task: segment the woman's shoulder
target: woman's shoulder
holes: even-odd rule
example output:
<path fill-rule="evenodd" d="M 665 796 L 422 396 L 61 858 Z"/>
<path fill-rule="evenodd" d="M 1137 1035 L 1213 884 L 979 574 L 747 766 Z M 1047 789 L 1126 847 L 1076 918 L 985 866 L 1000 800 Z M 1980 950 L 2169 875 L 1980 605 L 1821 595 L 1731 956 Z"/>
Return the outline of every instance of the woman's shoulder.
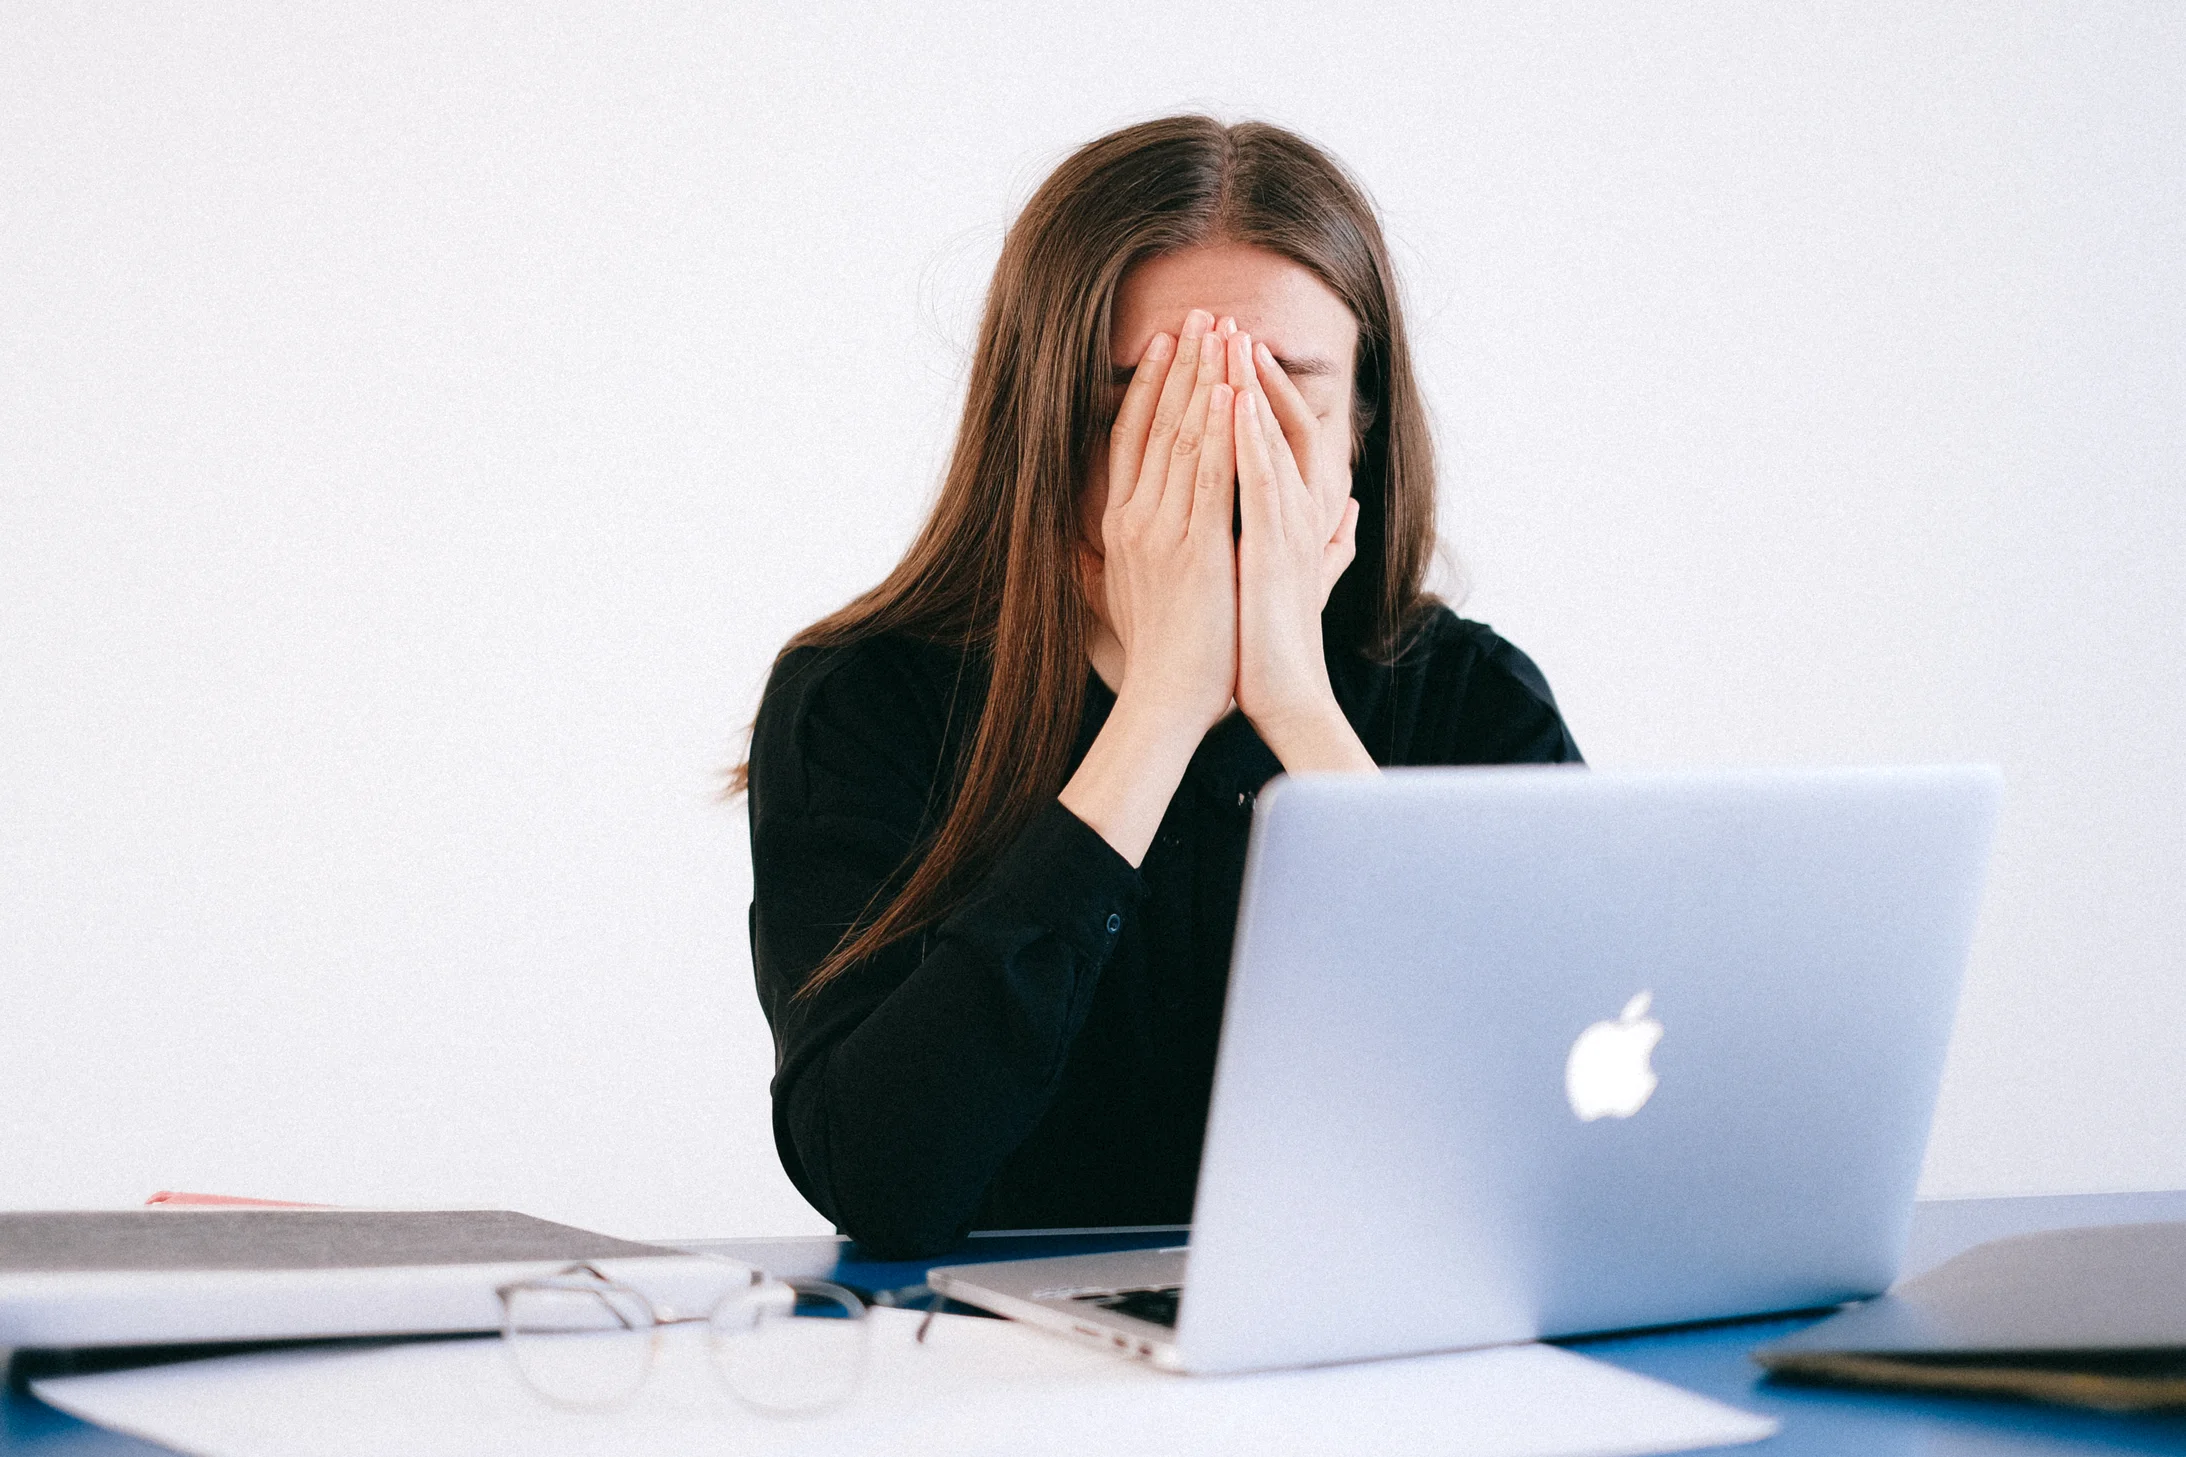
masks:
<path fill-rule="evenodd" d="M 1579 757 L 1546 676 L 1533 658 L 1486 623 L 1464 617 L 1439 600 L 1423 611 L 1388 664 L 1393 696 L 1420 740 L 1405 757 L 1415 762 L 1502 762 L 1574 760 Z"/>
<path fill-rule="evenodd" d="M 957 683 L 972 659 L 966 650 L 897 631 L 879 631 L 836 643 L 793 645 L 781 653 L 772 667 L 761 700 L 761 713 L 804 713 L 828 706 L 846 708 L 859 715 L 891 713 L 930 697 L 937 686 L 945 690 Z"/>
<path fill-rule="evenodd" d="M 762 694 L 749 753 L 754 799 L 768 797 L 766 790 L 797 787 L 799 800 L 809 799 L 818 782 L 885 781 L 922 791 L 935 774 L 951 735 L 975 720 L 984 685 L 975 656 L 966 649 L 897 632 L 878 632 L 840 643 L 793 646 L 778 656 Z"/>
<path fill-rule="evenodd" d="M 1553 707 L 1556 701 L 1545 676 L 1532 658 L 1486 623 L 1461 616 L 1446 603 L 1435 602 L 1424 615 L 1399 658 L 1400 665 L 1410 662 L 1416 671 L 1439 678 L 1466 681 L 1485 675 L 1505 682 Z"/>

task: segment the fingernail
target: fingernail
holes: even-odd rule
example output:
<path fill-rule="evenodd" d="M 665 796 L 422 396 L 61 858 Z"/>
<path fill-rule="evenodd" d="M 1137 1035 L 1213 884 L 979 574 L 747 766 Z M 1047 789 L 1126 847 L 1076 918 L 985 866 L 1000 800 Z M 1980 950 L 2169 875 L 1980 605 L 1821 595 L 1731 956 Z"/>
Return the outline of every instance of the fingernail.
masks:
<path fill-rule="evenodd" d="M 1188 313 L 1183 332 L 1188 336 L 1204 333 L 1212 327 L 1214 317 L 1205 310 L 1195 308 Z"/>
<path fill-rule="evenodd" d="M 1275 361 L 1271 351 L 1264 343 L 1257 346 L 1256 351 L 1256 357 L 1263 363 L 1272 367 Z"/>
<path fill-rule="evenodd" d="M 1240 333 L 1237 337 L 1244 351 L 1245 356 L 1248 360 L 1252 357 L 1253 349 L 1253 342 L 1250 335 L 1246 333 Z"/>
<path fill-rule="evenodd" d="M 1148 343 L 1145 357 L 1150 360 L 1158 361 L 1169 357 L 1174 345 L 1174 339 L 1165 333 L 1157 332 Z"/>

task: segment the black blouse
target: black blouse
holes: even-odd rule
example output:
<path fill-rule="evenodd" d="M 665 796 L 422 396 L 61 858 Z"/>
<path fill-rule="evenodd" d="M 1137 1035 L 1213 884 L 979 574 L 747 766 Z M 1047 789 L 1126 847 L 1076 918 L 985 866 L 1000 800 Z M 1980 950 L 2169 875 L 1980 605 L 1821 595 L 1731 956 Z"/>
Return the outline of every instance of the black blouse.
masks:
<path fill-rule="evenodd" d="M 969 1229 L 1187 1223 L 1192 1208 L 1253 800 L 1281 765 L 1242 716 L 1233 712 L 1201 742 L 1138 870 L 1056 800 L 1049 801 L 947 920 L 854 966 L 806 1000 L 792 996 L 849 923 L 881 905 L 945 810 L 948 772 L 978 720 L 985 679 L 976 653 L 884 634 L 852 645 L 787 653 L 769 678 L 751 745 L 749 806 L 754 874 L 750 927 L 758 992 L 775 1037 L 774 1128 L 785 1170 L 811 1203 L 876 1255 L 908 1258 L 945 1249 Z M 1488 628 L 1441 608 L 1393 667 L 1335 650 L 1327 659 L 1338 704 L 1380 765 L 1575 762 L 1580 755 L 1535 664 Z M 1089 668 L 1086 705 L 1070 764 L 1082 760 L 1116 700 Z"/>

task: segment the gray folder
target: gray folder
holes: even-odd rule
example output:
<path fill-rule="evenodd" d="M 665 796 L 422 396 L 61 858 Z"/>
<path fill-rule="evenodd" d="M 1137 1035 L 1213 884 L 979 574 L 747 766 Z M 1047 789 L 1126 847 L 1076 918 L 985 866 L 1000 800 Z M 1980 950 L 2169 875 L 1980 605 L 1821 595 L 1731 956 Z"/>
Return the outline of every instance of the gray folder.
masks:
<path fill-rule="evenodd" d="M 720 1263 L 505 1211 L 413 1211 L 155 1208 L 146 1210 L 0 1213 L 0 1347 L 80 1347 L 421 1334 L 496 1329 L 503 1318 L 499 1289 L 582 1261 L 609 1262 L 620 1278 L 670 1280 L 687 1283 L 710 1290 L 724 1278 Z"/>
<path fill-rule="evenodd" d="M 438 1266 L 550 1260 L 563 1261 L 670 1254 L 674 1252 L 504 1210 L 435 1211 L 151 1208 L 115 1211 L 0 1212 L 0 1275 L 37 1272 L 310 1270 L 408 1266 Z"/>
<path fill-rule="evenodd" d="M 1755 1352 L 1755 1360 L 1784 1379 L 2008 1395 L 2120 1410 L 2186 1406 L 2186 1223 L 2155 1223 L 2049 1231 L 1985 1243 L 1889 1291 Z"/>

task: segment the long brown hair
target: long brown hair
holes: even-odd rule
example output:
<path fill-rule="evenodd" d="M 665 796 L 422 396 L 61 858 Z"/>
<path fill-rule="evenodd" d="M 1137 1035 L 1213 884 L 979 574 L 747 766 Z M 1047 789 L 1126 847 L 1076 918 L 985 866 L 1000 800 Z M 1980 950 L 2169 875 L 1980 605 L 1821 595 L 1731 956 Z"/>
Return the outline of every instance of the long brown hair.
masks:
<path fill-rule="evenodd" d="M 1360 503 L 1356 559 L 1334 588 L 1322 618 L 1327 642 L 1385 661 L 1396 655 L 1431 601 L 1421 585 L 1434 544 L 1435 481 L 1430 436 L 1412 370 L 1390 258 L 1370 201 L 1333 158 L 1294 133 L 1262 122 L 1226 124 L 1186 114 L 1123 128 L 1078 149 L 1040 186 L 1006 237 L 985 308 L 954 451 L 934 509 L 909 551 L 883 582 L 796 636 L 782 650 L 844 644 L 889 631 L 962 648 L 987 660 L 985 705 L 957 773 L 959 783 L 909 877 L 872 919 L 853 923 L 798 993 L 806 995 L 880 948 L 942 920 L 993 858 L 1061 788 L 1083 710 L 1091 616 L 1078 573 L 1078 496 L 1111 408 L 1110 310 L 1125 272 L 1146 258 L 1218 241 L 1256 245 L 1306 268 L 1346 303 L 1359 323 L 1353 489 Z M 749 787 L 748 758 L 730 773 L 730 796 Z"/>

